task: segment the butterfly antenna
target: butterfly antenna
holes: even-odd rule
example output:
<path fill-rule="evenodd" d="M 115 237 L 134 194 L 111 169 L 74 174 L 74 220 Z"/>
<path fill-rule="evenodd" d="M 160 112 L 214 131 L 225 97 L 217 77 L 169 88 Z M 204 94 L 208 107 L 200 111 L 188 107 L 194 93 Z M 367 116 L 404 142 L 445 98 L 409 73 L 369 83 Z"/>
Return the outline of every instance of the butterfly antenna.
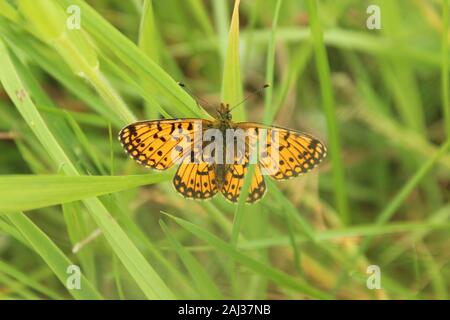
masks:
<path fill-rule="evenodd" d="M 255 95 L 257 95 L 262 91 L 270 86 L 269 84 L 264 84 L 263 86 L 253 91 L 248 95 L 240 102 L 234 106 L 228 111 L 230 111 L 241 105 L 249 99 Z"/>
<path fill-rule="evenodd" d="M 196 96 L 185 84 L 181 82 L 177 82 L 177 84 L 185 90 L 194 100 L 199 108 L 201 108 L 201 106 L 199 102 L 200 101 L 205 105 L 209 107 L 211 107 L 209 103 L 205 100 Z"/>

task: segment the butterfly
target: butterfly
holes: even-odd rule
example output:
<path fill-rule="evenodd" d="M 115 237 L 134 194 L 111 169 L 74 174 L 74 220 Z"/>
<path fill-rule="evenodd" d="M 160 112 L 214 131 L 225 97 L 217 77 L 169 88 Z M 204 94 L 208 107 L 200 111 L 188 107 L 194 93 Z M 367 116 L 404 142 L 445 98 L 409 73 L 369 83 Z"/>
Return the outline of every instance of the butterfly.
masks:
<path fill-rule="evenodd" d="M 189 118 L 181 119 L 168 119 L 141 121 L 129 124 L 120 131 L 119 139 L 126 152 L 140 164 L 158 170 L 166 170 L 179 163 L 173 182 L 174 187 L 183 197 L 199 200 L 213 198 L 219 191 L 228 201 L 237 202 L 242 191 L 245 176 L 251 163 L 256 163 L 250 185 L 246 202 L 254 203 L 263 197 L 267 189 L 263 175 L 267 175 L 276 180 L 283 180 L 296 177 L 316 167 L 326 155 L 326 148 L 322 142 L 310 135 L 292 129 L 249 122 L 233 123 L 229 105 L 222 103 L 218 109 L 218 116 L 213 120 Z M 242 136 L 235 135 L 230 139 L 229 133 L 244 132 Z M 255 157 L 255 150 L 260 153 Z"/>

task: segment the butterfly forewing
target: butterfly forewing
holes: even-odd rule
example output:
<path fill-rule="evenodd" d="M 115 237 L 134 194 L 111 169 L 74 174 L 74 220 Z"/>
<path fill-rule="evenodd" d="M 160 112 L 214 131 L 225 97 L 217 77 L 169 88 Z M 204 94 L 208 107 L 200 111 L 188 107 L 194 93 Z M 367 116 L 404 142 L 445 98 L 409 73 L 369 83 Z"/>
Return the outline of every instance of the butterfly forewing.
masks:
<path fill-rule="evenodd" d="M 307 134 L 301 132 L 280 127 L 270 126 L 266 126 L 256 123 L 246 123 L 237 123 L 238 127 L 251 129 L 258 128 L 258 131 L 266 130 L 266 139 L 260 139 L 260 144 L 264 143 L 265 149 L 258 155 L 259 163 L 264 173 L 277 180 L 282 180 L 292 178 L 309 171 L 317 166 L 326 155 L 326 148 L 319 140 Z"/>
<path fill-rule="evenodd" d="M 210 121 L 197 119 L 178 119 L 176 120 L 160 120 L 136 122 L 122 129 L 118 136 L 127 153 L 138 162 L 146 166 L 159 170 L 165 170 L 171 167 L 176 163 L 181 161 L 187 154 L 194 150 L 194 132 L 201 134 L 203 129 L 210 125 Z"/>

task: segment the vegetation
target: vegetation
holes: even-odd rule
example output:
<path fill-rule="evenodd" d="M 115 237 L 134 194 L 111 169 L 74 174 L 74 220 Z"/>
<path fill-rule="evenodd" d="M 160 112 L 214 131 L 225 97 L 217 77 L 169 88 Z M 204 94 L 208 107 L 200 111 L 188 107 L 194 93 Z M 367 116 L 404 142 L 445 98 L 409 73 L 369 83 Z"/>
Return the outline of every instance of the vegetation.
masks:
<path fill-rule="evenodd" d="M 450 287 L 450 185 L 449 14 L 448 0 L 414 0 L 338 1 L 314 0 L 232 1 L 170 0 L 160 1 L 0 0 L 0 299 L 414 299 L 448 299 Z M 200 202 L 181 198 L 171 186 L 174 169 L 161 173 L 142 168 L 126 156 L 116 138 L 120 128 L 138 119 L 185 117 L 209 118 L 221 101 L 234 105 L 265 83 L 272 84 L 263 95 L 252 98 L 233 112 L 234 118 L 281 125 L 314 134 L 327 144 L 329 155 L 317 170 L 302 177 L 279 183 L 267 180 L 269 189 L 263 200 L 254 205 L 232 204 L 220 197 Z M 366 20 L 376 14 L 366 8 L 374 4 L 380 8 L 381 29 L 368 29 Z M 375 283 L 372 265 L 380 267 L 381 289 L 368 288 Z M 176 81 L 184 82 L 201 100 L 201 108 Z M 80 288 L 76 288 L 77 269 L 70 265 L 80 266 Z"/>

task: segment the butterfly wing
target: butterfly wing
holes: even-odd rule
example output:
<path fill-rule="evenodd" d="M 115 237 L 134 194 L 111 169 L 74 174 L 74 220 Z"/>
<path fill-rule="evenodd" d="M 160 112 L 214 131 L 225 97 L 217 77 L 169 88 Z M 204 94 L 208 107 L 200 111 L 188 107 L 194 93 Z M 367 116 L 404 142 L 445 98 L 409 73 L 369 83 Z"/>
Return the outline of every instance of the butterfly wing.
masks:
<path fill-rule="evenodd" d="M 192 119 L 174 119 L 170 120 L 142 121 L 131 124 L 121 130 L 119 138 L 127 153 L 138 162 L 154 169 L 163 170 L 170 168 L 178 161 L 186 159 L 190 153 L 190 163 L 182 163 L 178 169 L 173 181 L 176 190 L 186 197 L 196 199 L 207 199 L 212 197 L 220 190 L 227 199 L 233 202 L 238 202 L 250 161 L 249 151 L 252 139 L 246 140 L 245 152 L 241 154 L 237 153 L 233 163 L 223 165 L 207 163 L 201 161 L 193 162 L 196 154 L 195 132 L 203 134 L 204 130 L 214 127 L 214 123 L 208 120 Z M 297 176 L 314 168 L 326 156 L 326 148 L 319 140 L 309 135 L 282 127 L 266 126 L 256 123 L 245 122 L 236 124 L 236 128 L 247 130 L 255 137 L 262 129 L 266 129 L 268 139 L 264 140 L 265 150 L 261 153 L 251 181 L 247 202 L 252 203 L 262 198 L 266 190 L 263 174 L 267 174 L 278 180 L 286 179 Z"/>
<path fill-rule="evenodd" d="M 201 200 L 213 197 L 218 191 L 218 186 L 217 186 L 215 169 L 214 165 L 209 164 L 205 162 L 201 162 L 199 163 L 182 163 L 179 167 L 174 177 L 173 182 L 176 190 L 186 198 L 198 199 Z"/>
<path fill-rule="evenodd" d="M 242 189 L 244 182 L 245 176 L 248 170 L 248 166 L 243 164 L 232 164 L 226 166 L 224 177 L 224 182 L 221 189 L 222 193 L 226 199 L 232 202 L 238 202 Z M 266 186 L 259 166 L 256 166 L 254 172 L 250 186 L 248 195 L 246 201 L 248 203 L 253 203 L 261 199 L 264 195 L 266 191 Z"/>
<path fill-rule="evenodd" d="M 250 160 L 250 149 L 255 145 L 257 136 L 253 135 L 248 135 L 245 139 L 245 149 L 240 151 L 235 143 L 234 157 L 232 163 L 224 165 L 223 176 L 221 190 L 222 193 L 226 199 L 232 202 L 238 202 L 244 182 L 245 177 L 248 171 Z M 255 168 L 252 179 L 250 184 L 249 191 L 246 201 L 248 203 L 253 203 L 261 199 L 264 195 L 266 191 L 266 185 L 259 166 L 257 165 Z M 226 147 L 232 147 L 232 143 Z"/>
<path fill-rule="evenodd" d="M 257 132 L 261 138 L 261 129 L 266 129 L 267 137 L 259 140 L 265 142 L 265 148 L 259 155 L 259 164 L 263 170 L 263 174 L 266 174 L 277 180 L 282 180 L 292 178 L 309 171 L 317 166 L 326 155 L 326 148 L 322 142 L 310 135 L 297 131 L 286 128 L 273 126 L 266 126 L 261 124 L 245 122 L 236 124 L 240 128 Z"/>
<path fill-rule="evenodd" d="M 181 161 L 187 154 L 194 150 L 194 133 L 198 131 L 201 135 L 203 131 L 211 126 L 211 121 L 198 119 L 168 119 L 166 120 L 142 121 L 133 123 L 123 128 L 119 134 L 119 139 L 127 153 L 135 160 L 139 163 L 157 170 L 165 170 L 173 166 L 177 161 Z"/>

